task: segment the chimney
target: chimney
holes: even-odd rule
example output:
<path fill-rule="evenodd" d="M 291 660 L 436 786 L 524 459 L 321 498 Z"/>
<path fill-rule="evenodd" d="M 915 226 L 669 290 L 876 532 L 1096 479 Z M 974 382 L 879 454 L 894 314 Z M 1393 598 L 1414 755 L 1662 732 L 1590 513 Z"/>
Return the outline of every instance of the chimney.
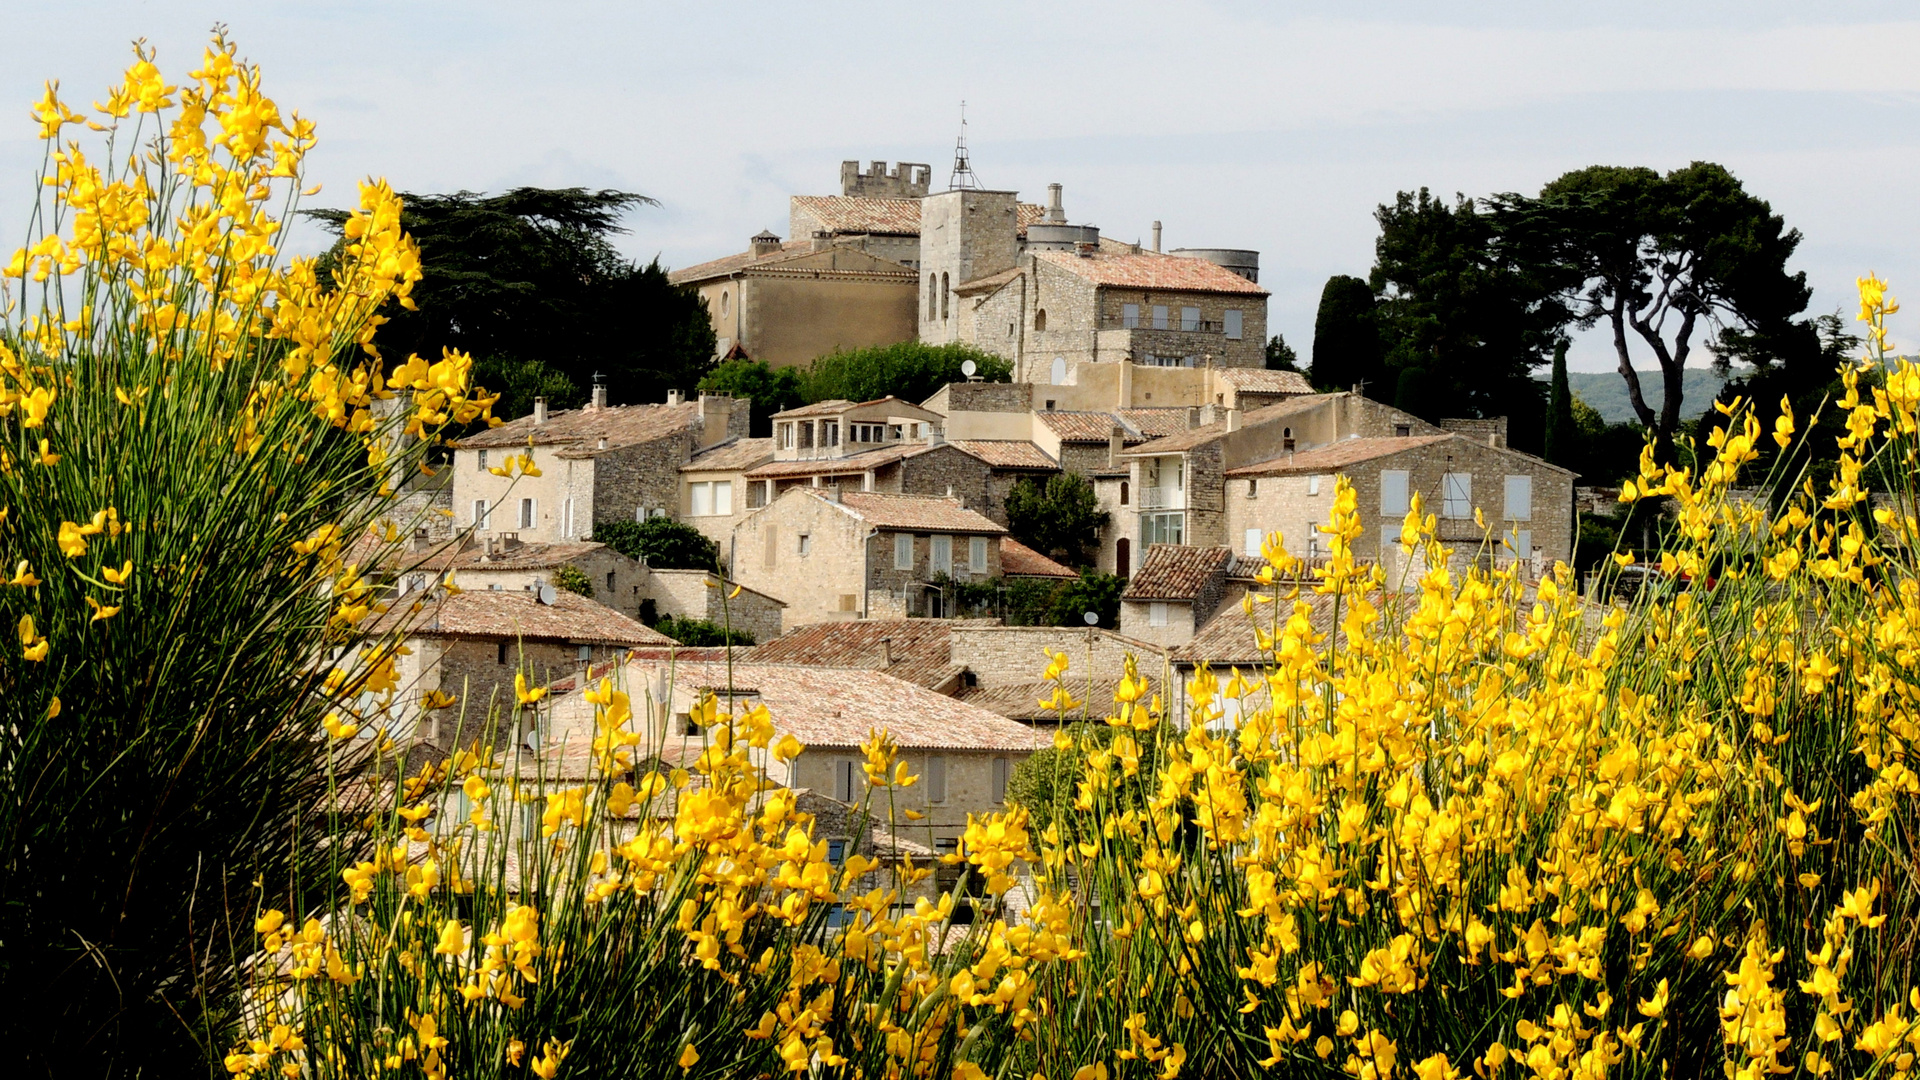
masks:
<path fill-rule="evenodd" d="M 1201 409 L 1197 406 L 1193 406 L 1188 408 L 1187 423 L 1189 430 L 1197 428 L 1201 425 Z"/>
<path fill-rule="evenodd" d="M 596 371 L 592 378 L 591 408 L 595 410 L 604 410 L 607 406 L 607 394 L 604 375 Z"/>
<path fill-rule="evenodd" d="M 534 400 L 533 417 L 535 426 L 544 425 L 548 419 L 548 410 L 546 398 L 537 396 Z"/>
<path fill-rule="evenodd" d="M 894 662 L 891 638 L 882 638 L 879 643 L 881 654 L 881 669 L 890 668 Z"/>
<path fill-rule="evenodd" d="M 599 436 L 597 444 L 597 449 L 607 449 L 609 444 L 607 436 Z"/>
<path fill-rule="evenodd" d="M 669 406 L 678 406 L 683 404 L 683 396 L 681 391 L 674 389 L 667 392 L 666 404 Z"/>
<path fill-rule="evenodd" d="M 710 395 L 702 392 L 698 398 L 698 407 L 701 424 L 700 446 L 704 448 L 721 443 L 735 433 L 731 420 L 737 400 L 724 395 Z M 742 411 L 749 406 L 744 404 Z"/>
<path fill-rule="evenodd" d="M 1063 207 L 1062 195 L 1064 187 L 1058 183 L 1048 184 L 1049 202 L 1043 221 L 1050 223 L 1065 224 L 1067 220 Z"/>
<path fill-rule="evenodd" d="M 816 230 L 811 234 L 810 241 L 811 251 L 816 252 L 824 251 L 831 247 L 832 237 L 829 232 L 822 230 Z"/>
<path fill-rule="evenodd" d="M 841 486 L 837 483 L 826 484 L 826 494 L 828 499 L 835 503 L 841 503 Z"/>
<path fill-rule="evenodd" d="M 1226 431 L 1233 432 L 1240 429 L 1242 413 L 1238 408 L 1224 409 L 1226 426 Z"/>
<path fill-rule="evenodd" d="M 776 252 L 780 249 L 781 244 L 780 237 L 768 230 L 764 230 L 750 238 L 750 252 L 753 258 L 759 259 Z"/>
<path fill-rule="evenodd" d="M 1075 243 L 1075 254 L 1082 258 L 1091 258 L 1095 252 L 1097 245 L 1091 242 L 1080 241 Z"/>
<path fill-rule="evenodd" d="M 1152 236 L 1152 250 L 1157 253 L 1161 252 L 1162 248 L 1162 222 L 1158 220 L 1153 221 L 1151 230 Z"/>
<path fill-rule="evenodd" d="M 1111 427 L 1108 443 L 1108 469 L 1119 469 L 1119 458 L 1124 449 L 1124 429 L 1116 424 Z"/>

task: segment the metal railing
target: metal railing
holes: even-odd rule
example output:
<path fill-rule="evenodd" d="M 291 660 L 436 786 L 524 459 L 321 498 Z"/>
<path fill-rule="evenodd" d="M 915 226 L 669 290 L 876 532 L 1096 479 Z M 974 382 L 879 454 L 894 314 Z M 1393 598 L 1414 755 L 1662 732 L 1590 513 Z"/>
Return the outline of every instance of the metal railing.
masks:
<path fill-rule="evenodd" d="M 1139 494 L 1139 506 L 1144 510 L 1184 509 L 1183 490 L 1176 488 L 1154 487 L 1141 488 Z"/>

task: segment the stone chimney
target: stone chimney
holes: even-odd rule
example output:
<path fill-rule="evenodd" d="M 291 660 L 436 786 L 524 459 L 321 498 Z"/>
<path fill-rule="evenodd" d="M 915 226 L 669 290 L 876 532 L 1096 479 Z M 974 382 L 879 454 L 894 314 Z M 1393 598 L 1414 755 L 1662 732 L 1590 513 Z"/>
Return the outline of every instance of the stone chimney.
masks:
<path fill-rule="evenodd" d="M 1226 431 L 1231 432 L 1239 430 L 1241 425 L 1242 411 L 1237 408 L 1224 409 L 1226 427 Z"/>
<path fill-rule="evenodd" d="M 591 394 L 591 408 L 595 410 L 603 410 L 607 408 L 607 392 L 604 380 L 604 376 L 596 372 L 593 378 L 593 384 Z"/>
<path fill-rule="evenodd" d="M 674 389 L 667 392 L 666 403 L 669 406 L 678 406 L 683 404 L 683 396 L 681 391 Z"/>
<path fill-rule="evenodd" d="M 1157 253 L 1161 252 L 1162 248 L 1162 222 L 1158 220 L 1153 221 L 1151 230 L 1152 236 L 1152 250 Z"/>
<path fill-rule="evenodd" d="M 753 258 L 760 259 L 779 251 L 781 246 L 780 237 L 774 234 L 769 230 L 764 230 L 750 238 L 750 251 Z"/>
<path fill-rule="evenodd" d="M 832 246 L 832 234 L 823 230 L 816 230 L 810 236 L 810 249 L 814 252 L 819 252 L 827 250 Z"/>
<path fill-rule="evenodd" d="M 881 671 L 890 668 L 894 662 L 891 638 L 883 638 L 879 641 L 881 654 Z"/>
<path fill-rule="evenodd" d="M 548 420 L 548 409 L 546 399 L 542 397 L 535 397 L 533 407 L 533 417 L 535 426 L 544 425 Z"/>
<path fill-rule="evenodd" d="M 1052 183 L 1048 185 L 1049 200 L 1043 221 L 1050 224 L 1065 224 L 1067 220 L 1063 206 L 1063 186 L 1059 183 Z"/>
<path fill-rule="evenodd" d="M 1125 432 L 1123 428 L 1116 424 L 1111 427 L 1108 442 L 1108 469 L 1116 469 L 1120 468 L 1120 456 L 1124 450 L 1124 440 Z"/>
<path fill-rule="evenodd" d="M 698 399 L 698 407 L 701 424 L 700 447 L 716 445 L 734 434 L 731 418 L 736 404 L 735 400 L 724 395 L 712 395 L 701 393 Z"/>
<path fill-rule="evenodd" d="M 825 485 L 825 492 L 827 499 L 837 504 L 842 502 L 842 494 L 840 485 L 836 482 Z"/>
<path fill-rule="evenodd" d="M 1201 426 L 1201 409 L 1197 406 L 1188 407 L 1187 416 L 1187 428 L 1191 430 Z"/>

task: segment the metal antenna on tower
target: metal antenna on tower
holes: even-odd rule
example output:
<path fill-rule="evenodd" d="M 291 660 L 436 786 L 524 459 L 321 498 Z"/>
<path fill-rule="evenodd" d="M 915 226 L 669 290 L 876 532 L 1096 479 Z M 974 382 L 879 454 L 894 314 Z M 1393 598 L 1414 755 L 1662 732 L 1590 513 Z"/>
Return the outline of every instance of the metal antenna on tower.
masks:
<path fill-rule="evenodd" d="M 950 175 L 949 190 L 981 189 L 982 185 L 971 167 L 969 150 L 967 144 L 965 108 L 966 104 L 963 99 L 961 103 L 961 128 L 956 144 L 954 164 Z"/>

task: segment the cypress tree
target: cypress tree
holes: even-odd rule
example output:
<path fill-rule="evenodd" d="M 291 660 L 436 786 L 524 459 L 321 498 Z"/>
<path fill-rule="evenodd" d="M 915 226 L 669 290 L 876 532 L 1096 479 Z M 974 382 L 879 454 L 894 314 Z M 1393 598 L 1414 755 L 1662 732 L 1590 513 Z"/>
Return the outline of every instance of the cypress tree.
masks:
<path fill-rule="evenodd" d="M 1544 456 L 1549 462 L 1565 466 L 1573 455 L 1576 435 L 1572 410 L 1566 362 L 1567 342 L 1563 339 L 1556 344 L 1552 364 L 1552 370 L 1544 438 Z"/>

